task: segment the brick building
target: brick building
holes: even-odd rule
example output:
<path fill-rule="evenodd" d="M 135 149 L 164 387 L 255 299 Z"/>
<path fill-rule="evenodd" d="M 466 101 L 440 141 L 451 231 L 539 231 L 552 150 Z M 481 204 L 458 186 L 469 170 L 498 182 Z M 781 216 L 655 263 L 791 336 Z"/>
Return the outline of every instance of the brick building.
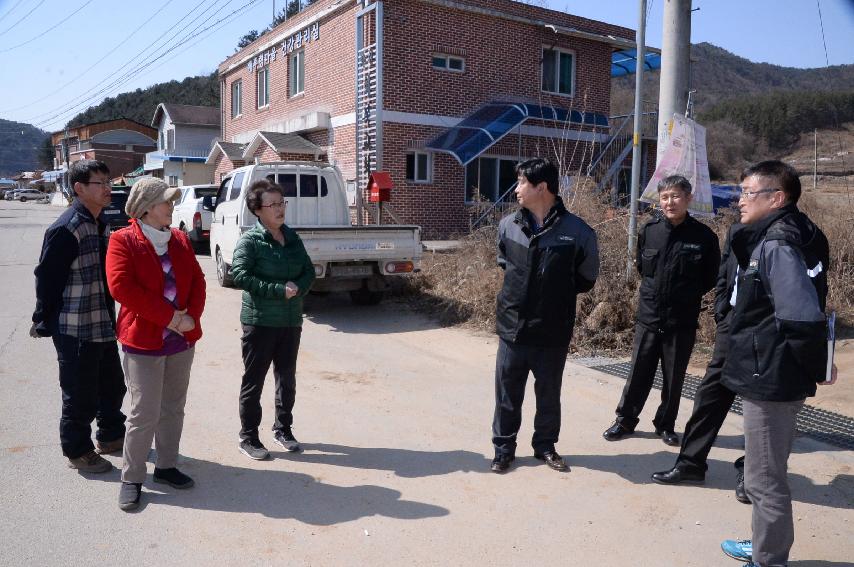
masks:
<path fill-rule="evenodd" d="M 518 160 L 540 155 L 560 161 L 564 175 L 581 174 L 608 139 L 612 56 L 616 51 L 634 48 L 634 30 L 506 0 L 320 0 L 221 63 L 218 68 L 221 85 L 221 140 L 208 155 L 208 163 L 215 166 L 215 182 L 226 172 L 242 164 L 279 159 L 325 159 L 337 165 L 355 187 L 363 187 L 371 170 L 389 171 L 394 182 L 391 204 L 402 222 L 422 225 L 425 238 L 440 238 L 468 232 L 472 218 L 485 202 L 496 202 L 514 183 L 513 167 Z"/>

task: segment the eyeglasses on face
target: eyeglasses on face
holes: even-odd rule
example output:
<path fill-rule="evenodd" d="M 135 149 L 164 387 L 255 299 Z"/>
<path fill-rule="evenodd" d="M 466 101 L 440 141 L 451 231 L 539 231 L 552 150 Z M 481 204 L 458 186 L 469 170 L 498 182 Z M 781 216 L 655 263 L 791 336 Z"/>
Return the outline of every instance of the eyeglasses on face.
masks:
<path fill-rule="evenodd" d="M 283 200 L 283 201 L 276 202 L 265 205 L 261 205 L 261 207 L 266 208 L 274 208 L 278 209 L 283 208 L 287 205 L 287 202 Z"/>
<path fill-rule="evenodd" d="M 739 196 L 739 200 L 745 199 L 746 200 L 751 200 L 755 199 L 757 195 L 765 193 L 771 193 L 776 192 L 781 190 L 775 189 L 768 188 L 752 191 L 748 191 L 742 190 Z"/>
<path fill-rule="evenodd" d="M 85 184 L 90 185 L 99 185 L 106 188 L 110 188 L 112 187 L 112 183 L 108 181 L 92 181 L 88 182 L 85 182 Z"/>

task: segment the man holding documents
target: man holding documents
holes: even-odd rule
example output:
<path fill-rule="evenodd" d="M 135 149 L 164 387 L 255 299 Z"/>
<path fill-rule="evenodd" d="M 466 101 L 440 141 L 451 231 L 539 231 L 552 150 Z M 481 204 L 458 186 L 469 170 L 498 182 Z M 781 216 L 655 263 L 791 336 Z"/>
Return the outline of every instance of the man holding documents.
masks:
<path fill-rule="evenodd" d="M 766 567 L 786 565 L 794 538 L 791 499 L 787 478 L 787 463 L 796 428 L 796 416 L 806 398 L 815 395 L 817 383 L 834 383 L 836 375 L 835 367 L 829 372 L 827 345 L 828 330 L 824 311 L 827 292 L 828 242 L 821 230 L 796 207 L 802 187 L 793 167 L 778 161 L 765 161 L 748 168 L 742 175 L 742 192 L 739 202 L 741 221 L 746 226 L 732 235 L 732 251 L 738 262 L 730 335 L 729 353 L 722 374 L 722 384 L 742 396 L 745 434 L 745 488 L 752 503 L 752 540 L 726 540 L 722 545 L 724 552 L 751 565 Z"/>

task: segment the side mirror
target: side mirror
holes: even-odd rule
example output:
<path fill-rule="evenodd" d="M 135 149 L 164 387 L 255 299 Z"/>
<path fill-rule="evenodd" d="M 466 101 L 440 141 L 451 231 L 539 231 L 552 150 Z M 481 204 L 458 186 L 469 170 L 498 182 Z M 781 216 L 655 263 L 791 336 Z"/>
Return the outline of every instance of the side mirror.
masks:
<path fill-rule="evenodd" d="M 203 197 L 202 202 L 202 206 L 203 210 L 207 211 L 214 212 L 216 207 L 215 201 L 215 197 L 209 195 Z"/>

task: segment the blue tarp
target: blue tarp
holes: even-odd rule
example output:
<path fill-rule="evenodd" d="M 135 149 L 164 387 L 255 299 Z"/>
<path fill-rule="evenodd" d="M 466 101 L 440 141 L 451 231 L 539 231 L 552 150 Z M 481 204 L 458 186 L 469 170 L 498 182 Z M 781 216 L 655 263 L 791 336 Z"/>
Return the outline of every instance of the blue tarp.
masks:
<path fill-rule="evenodd" d="M 427 149 L 451 154 L 464 166 L 476 158 L 529 118 L 555 121 L 563 125 L 567 123 L 592 126 L 607 127 L 609 121 L 605 115 L 527 103 L 490 102 L 482 106 L 459 123 L 428 142 Z"/>
<path fill-rule="evenodd" d="M 616 77 L 629 75 L 636 73 L 637 59 L 637 50 L 632 49 L 613 52 L 612 57 L 611 76 Z M 659 53 L 647 52 L 644 54 L 645 70 L 651 70 L 660 69 L 661 65 L 661 57 Z"/>
<path fill-rule="evenodd" d="M 737 202 L 741 193 L 741 188 L 737 185 L 719 185 L 711 184 L 712 192 L 713 209 L 716 214 L 719 210 L 728 208 L 733 202 Z"/>

